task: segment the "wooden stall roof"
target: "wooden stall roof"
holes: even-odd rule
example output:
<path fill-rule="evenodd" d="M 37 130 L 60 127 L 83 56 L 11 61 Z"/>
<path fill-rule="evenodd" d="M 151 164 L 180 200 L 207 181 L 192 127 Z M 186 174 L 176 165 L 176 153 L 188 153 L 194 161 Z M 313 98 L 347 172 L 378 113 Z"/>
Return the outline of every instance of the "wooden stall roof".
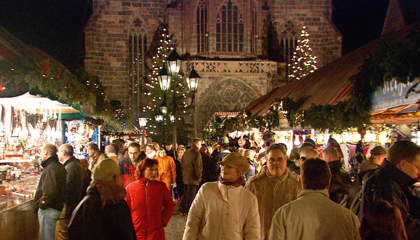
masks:
<path fill-rule="evenodd" d="M 325 105 L 329 104 L 334 105 L 341 101 L 349 99 L 352 86 L 350 79 L 353 75 L 357 74 L 365 59 L 377 51 L 384 42 L 404 42 L 407 34 L 414 30 L 417 31 L 420 29 L 420 24 L 417 22 L 411 26 L 390 34 L 384 35 L 377 39 L 345 55 L 310 74 L 304 79 L 290 83 L 282 87 L 275 89 L 251 103 L 246 109 L 250 111 L 254 114 L 262 115 L 266 114 L 270 106 L 276 98 L 280 98 L 289 97 L 296 101 L 302 100 L 303 104 L 300 109 L 303 110 L 307 109 L 313 104 L 318 104 Z"/>

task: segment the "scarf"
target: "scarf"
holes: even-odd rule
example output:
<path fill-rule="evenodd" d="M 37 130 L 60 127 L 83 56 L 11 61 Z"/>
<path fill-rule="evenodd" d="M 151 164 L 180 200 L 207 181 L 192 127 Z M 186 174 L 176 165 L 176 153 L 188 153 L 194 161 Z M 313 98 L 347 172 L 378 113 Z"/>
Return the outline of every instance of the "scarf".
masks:
<path fill-rule="evenodd" d="M 236 187 L 243 186 L 245 184 L 244 177 L 244 176 L 239 177 L 236 181 L 230 182 L 223 179 L 222 176 L 219 176 L 219 181 L 223 184 L 227 186 L 232 186 Z"/>
<path fill-rule="evenodd" d="M 102 208 L 104 208 L 106 204 L 115 204 L 124 199 L 127 193 L 125 189 L 121 186 L 109 181 L 93 180 L 90 184 L 96 186 L 97 189 L 101 196 L 102 206 Z"/>

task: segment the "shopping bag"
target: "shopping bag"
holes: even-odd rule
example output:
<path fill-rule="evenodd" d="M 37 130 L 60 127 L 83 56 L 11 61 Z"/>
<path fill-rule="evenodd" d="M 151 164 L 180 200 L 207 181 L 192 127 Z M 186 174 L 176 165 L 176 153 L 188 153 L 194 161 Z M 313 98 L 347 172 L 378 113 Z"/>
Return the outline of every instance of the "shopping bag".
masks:
<path fill-rule="evenodd" d="M 179 198 L 178 191 L 176 183 L 172 183 L 174 184 L 171 184 L 171 194 L 174 202 L 178 202 Z"/>

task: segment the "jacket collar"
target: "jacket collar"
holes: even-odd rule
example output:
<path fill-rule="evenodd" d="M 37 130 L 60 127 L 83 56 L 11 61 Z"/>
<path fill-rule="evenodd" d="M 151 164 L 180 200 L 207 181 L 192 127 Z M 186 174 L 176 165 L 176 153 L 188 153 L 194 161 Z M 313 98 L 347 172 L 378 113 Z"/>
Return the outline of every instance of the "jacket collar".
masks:
<path fill-rule="evenodd" d="M 279 182 L 282 182 L 286 180 L 289 175 L 290 171 L 287 167 L 286 167 L 285 171 L 283 175 L 277 178 L 276 178 L 270 174 L 270 173 L 267 166 L 263 166 L 262 171 L 260 172 L 265 172 L 266 175 L 271 179 L 273 179 Z"/>
<path fill-rule="evenodd" d="M 222 196 L 222 199 L 226 202 L 228 202 L 228 195 L 227 193 L 228 189 L 236 190 L 244 187 L 242 186 L 237 187 L 233 186 L 228 186 L 224 184 L 223 184 L 219 181 L 216 183 L 218 184 L 218 188 Z"/>
<path fill-rule="evenodd" d="M 416 182 L 414 179 L 399 169 L 397 168 L 390 162 L 386 159 L 385 159 L 383 163 L 380 167 L 381 171 L 383 171 L 388 172 L 390 177 L 396 180 L 396 182 L 402 186 L 402 187 L 407 188 Z"/>
<path fill-rule="evenodd" d="M 78 161 L 79 163 L 79 160 L 78 160 L 73 156 L 71 157 L 65 161 L 63 165 L 65 166 L 71 162 Z"/>
<path fill-rule="evenodd" d="M 54 162 L 59 162 L 58 158 L 55 154 L 54 156 L 52 156 L 45 160 L 41 162 L 41 166 L 45 169 L 46 169 L 46 167 L 50 164 Z"/>
<path fill-rule="evenodd" d="M 329 196 L 328 189 L 318 190 L 305 189 L 302 189 L 298 190 L 297 198 L 299 198 L 305 196 L 322 196 L 328 198 L 329 198 Z"/>

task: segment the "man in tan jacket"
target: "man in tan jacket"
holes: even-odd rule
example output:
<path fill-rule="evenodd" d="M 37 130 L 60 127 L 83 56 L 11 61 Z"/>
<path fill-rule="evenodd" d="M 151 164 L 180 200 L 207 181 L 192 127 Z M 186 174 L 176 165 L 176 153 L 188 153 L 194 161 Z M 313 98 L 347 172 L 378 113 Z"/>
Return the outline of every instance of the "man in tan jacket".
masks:
<path fill-rule="evenodd" d="M 182 171 L 184 186 L 184 196 L 181 203 L 181 214 L 185 215 L 187 214 L 198 191 L 199 184 L 201 181 L 203 168 L 201 155 L 199 151 L 201 143 L 201 140 L 197 138 L 193 139 L 191 144 L 191 148 L 186 151 L 183 156 L 181 161 Z"/>
<path fill-rule="evenodd" d="M 298 190 L 301 188 L 299 183 L 298 176 L 290 171 L 287 167 L 287 154 L 285 148 L 280 144 L 275 144 L 270 146 L 266 154 L 267 162 L 267 166 L 264 166 L 260 172 L 253 177 L 247 182 L 245 187 L 257 197 L 258 203 L 261 226 L 261 239 L 267 239 L 273 216 L 280 207 L 289 202 L 296 199 Z"/>

